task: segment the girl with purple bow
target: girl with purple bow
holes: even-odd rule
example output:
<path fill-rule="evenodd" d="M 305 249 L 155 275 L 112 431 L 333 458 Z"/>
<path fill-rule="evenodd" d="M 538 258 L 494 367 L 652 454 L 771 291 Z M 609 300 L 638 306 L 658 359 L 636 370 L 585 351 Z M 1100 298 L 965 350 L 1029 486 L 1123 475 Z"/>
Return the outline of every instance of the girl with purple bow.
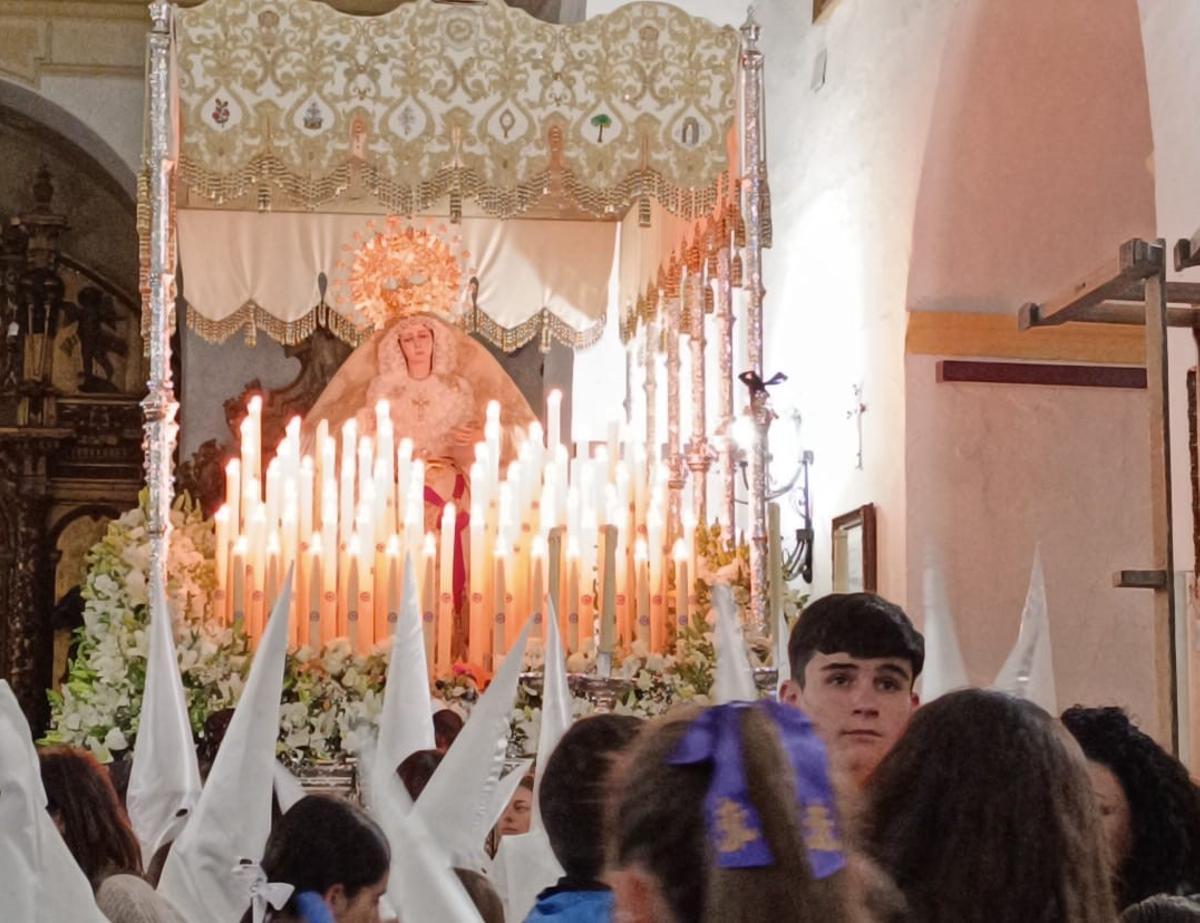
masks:
<path fill-rule="evenodd" d="M 676 712 L 645 729 L 614 776 L 610 809 L 609 875 L 621 923 L 775 923 L 803 921 L 834 923 L 860 918 L 850 907 L 845 879 L 846 856 L 824 747 L 804 714 L 774 702 L 763 701 Z"/>

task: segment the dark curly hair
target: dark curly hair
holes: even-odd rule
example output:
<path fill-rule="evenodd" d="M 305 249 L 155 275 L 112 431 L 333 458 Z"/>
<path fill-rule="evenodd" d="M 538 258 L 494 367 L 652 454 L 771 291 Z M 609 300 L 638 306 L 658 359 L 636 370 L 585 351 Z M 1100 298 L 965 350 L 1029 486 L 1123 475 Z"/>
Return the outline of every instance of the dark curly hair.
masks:
<path fill-rule="evenodd" d="M 1200 794 L 1183 765 L 1134 725 L 1124 710 L 1115 707 L 1089 708 L 1075 706 L 1062 714 L 1062 723 L 1079 743 L 1087 758 L 1108 768 L 1119 781 L 1130 807 L 1132 838 L 1130 853 L 1116 873 L 1116 886 L 1121 908 L 1155 895 L 1190 893 L 1200 890 Z"/>
<path fill-rule="evenodd" d="M 868 853 L 892 879 L 908 901 L 910 921 L 936 923 L 1115 923 L 1116 915 L 1103 849 L 1102 833 L 1084 763 L 1053 718 L 1037 706 L 999 692 L 969 689 L 946 694 L 917 710 L 905 734 L 879 766 L 869 783 L 861 834 Z"/>

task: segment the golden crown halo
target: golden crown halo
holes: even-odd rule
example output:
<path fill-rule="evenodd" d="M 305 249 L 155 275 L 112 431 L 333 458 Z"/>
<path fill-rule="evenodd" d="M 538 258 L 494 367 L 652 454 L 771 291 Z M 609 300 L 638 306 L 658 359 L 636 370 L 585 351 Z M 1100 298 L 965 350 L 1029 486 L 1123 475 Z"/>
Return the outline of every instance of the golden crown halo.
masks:
<path fill-rule="evenodd" d="M 356 230 L 352 241 L 343 245 L 343 258 L 338 261 L 335 283 L 339 306 L 349 309 L 346 313 L 364 326 L 377 330 L 399 318 L 420 313 L 432 314 L 454 323 L 466 309 L 467 284 L 473 274 L 467 265 L 470 255 L 462 246 L 461 234 L 451 235 L 446 225 L 429 222 L 424 229 L 396 217 L 389 217 L 381 225 L 374 220 L 368 221 L 365 232 Z"/>

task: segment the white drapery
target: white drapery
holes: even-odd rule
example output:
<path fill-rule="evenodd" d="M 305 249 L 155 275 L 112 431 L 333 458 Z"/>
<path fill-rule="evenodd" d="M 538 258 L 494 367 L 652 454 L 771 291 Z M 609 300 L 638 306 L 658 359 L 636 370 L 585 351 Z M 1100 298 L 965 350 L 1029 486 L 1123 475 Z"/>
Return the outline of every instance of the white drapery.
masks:
<path fill-rule="evenodd" d="M 194 326 L 209 339 L 220 341 L 254 322 L 277 339 L 299 339 L 279 333 L 302 323 L 322 301 L 321 274 L 328 279 L 323 301 L 345 317 L 351 316 L 345 264 L 352 262 L 356 237 L 368 238 L 381 219 L 349 214 L 266 213 L 181 209 L 178 216 L 180 250 L 185 292 Z M 460 238 L 468 269 L 479 279 L 478 307 L 500 326 L 512 328 L 546 310 L 575 330 L 587 329 L 606 314 L 609 280 L 617 254 L 618 224 L 614 221 L 518 220 L 466 217 L 457 225 L 430 224 L 427 229 L 444 238 Z M 428 224 L 418 217 L 412 225 L 423 230 Z"/>

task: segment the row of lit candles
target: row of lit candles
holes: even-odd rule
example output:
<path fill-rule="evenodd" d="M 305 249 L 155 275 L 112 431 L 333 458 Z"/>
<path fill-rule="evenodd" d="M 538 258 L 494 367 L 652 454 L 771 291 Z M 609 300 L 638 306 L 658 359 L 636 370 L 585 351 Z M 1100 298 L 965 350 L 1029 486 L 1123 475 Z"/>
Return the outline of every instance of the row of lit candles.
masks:
<path fill-rule="evenodd" d="M 465 624 L 455 630 L 454 563 L 460 513 L 453 501 L 443 506 L 439 534 L 425 532 L 425 467 L 406 438 L 396 443 L 387 402 L 375 407 L 375 436 L 360 438 L 353 419 L 341 428 L 341 453 L 324 420 L 316 429 L 315 457 L 301 454 L 300 421 L 295 418 L 261 478 L 261 398 L 251 398 L 241 429 L 241 455 L 227 464 L 226 503 L 216 515 L 218 597 L 223 619 L 242 621 L 252 641 L 261 636 L 264 616 L 290 563 L 297 563 L 291 641 L 316 646 L 344 636 L 362 653 L 389 637 L 399 613 L 405 566 L 414 567 L 431 669 L 444 672 L 458 656 L 483 666 L 501 656 L 529 617 L 538 635 L 552 599 L 568 649 L 574 653 L 593 637 L 602 653 L 639 638 L 656 651 L 669 645 L 670 622 L 687 623 L 694 604 L 690 591 L 695 574 L 694 524 L 681 522 L 678 536 L 669 535 L 665 515 L 666 476 L 662 465 L 651 465 L 641 444 L 621 441 L 615 424 L 590 459 L 579 446 L 570 462 L 559 429 L 561 394 L 552 391 L 547 400 L 547 434 L 536 422 L 501 481 L 499 405 L 492 401 L 470 474 L 471 502 L 466 545 Z M 674 600 L 667 600 L 671 576 L 675 587 Z"/>

